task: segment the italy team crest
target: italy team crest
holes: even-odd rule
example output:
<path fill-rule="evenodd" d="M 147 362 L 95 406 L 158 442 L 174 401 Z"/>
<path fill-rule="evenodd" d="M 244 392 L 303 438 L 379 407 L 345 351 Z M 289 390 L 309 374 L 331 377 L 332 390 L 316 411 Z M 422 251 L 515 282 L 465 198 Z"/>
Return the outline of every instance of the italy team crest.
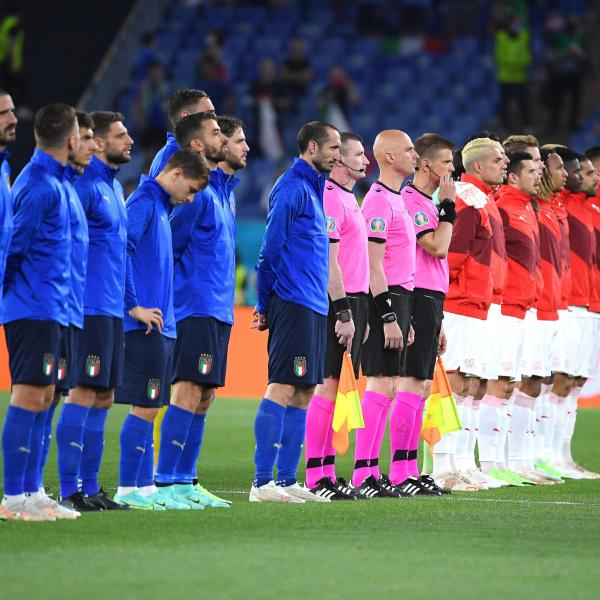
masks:
<path fill-rule="evenodd" d="M 386 224 L 384 219 L 380 218 L 375 218 L 370 221 L 370 228 L 373 233 L 382 233 L 384 232 L 386 228 Z"/>
<path fill-rule="evenodd" d="M 212 368 L 212 361 L 213 363 L 212 355 L 208 354 L 201 354 L 198 361 L 198 372 L 202 375 L 207 375 L 211 372 Z"/>
<path fill-rule="evenodd" d="M 43 374 L 46 376 L 50 376 L 53 372 L 54 368 L 55 360 L 54 354 L 50 353 L 46 353 L 43 357 L 42 368 Z"/>
<path fill-rule="evenodd" d="M 160 379 L 149 379 L 147 386 L 147 395 L 150 400 L 154 400 L 157 399 L 160 393 Z"/>
<path fill-rule="evenodd" d="M 86 374 L 90 377 L 95 377 L 99 374 L 101 365 L 100 357 L 95 355 L 89 355 L 86 360 L 86 364 L 85 368 L 86 370 Z"/>
<path fill-rule="evenodd" d="M 66 361 L 64 358 L 60 358 L 58 364 L 58 365 L 57 377 L 59 381 L 65 380 L 64 379 L 66 375 L 67 367 Z"/>
<path fill-rule="evenodd" d="M 414 221 L 417 226 L 420 227 L 424 226 L 424 225 L 428 224 L 429 220 L 427 215 L 423 212 L 417 212 L 414 217 Z"/>
<path fill-rule="evenodd" d="M 307 361 L 306 357 L 300 356 L 294 357 L 294 372 L 296 376 L 301 377 L 305 375 L 307 370 Z"/>

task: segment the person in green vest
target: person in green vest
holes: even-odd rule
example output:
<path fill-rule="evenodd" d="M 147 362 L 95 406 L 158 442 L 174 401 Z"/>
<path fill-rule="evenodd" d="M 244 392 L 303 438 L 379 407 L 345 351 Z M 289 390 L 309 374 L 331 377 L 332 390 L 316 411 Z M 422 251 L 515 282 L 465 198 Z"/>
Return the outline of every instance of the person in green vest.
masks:
<path fill-rule="evenodd" d="M 22 104 L 25 102 L 25 82 L 23 66 L 24 50 L 24 31 L 21 16 L 17 13 L 13 14 L 9 14 L 0 21 L 0 79 L 5 87 L 10 90 L 15 103 Z"/>

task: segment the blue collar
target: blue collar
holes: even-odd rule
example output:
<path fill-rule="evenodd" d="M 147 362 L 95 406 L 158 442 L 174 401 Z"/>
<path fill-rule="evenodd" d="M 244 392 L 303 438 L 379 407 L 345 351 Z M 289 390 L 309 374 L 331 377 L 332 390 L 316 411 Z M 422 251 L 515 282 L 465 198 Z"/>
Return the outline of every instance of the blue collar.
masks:
<path fill-rule="evenodd" d="M 315 168 L 308 164 L 308 162 L 301 158 L 295 158 L 292 168 L 293 170 L 309 182 L 317 193 L 318 197 L 322 198 L 325 183 L 327 179 L 327 174 L 320 174 Z"/>
<path fill-rule="evenodd" d="M 95 172 L 103 179 L 112 187 L 114 179 L 116 175 L 119 170 L 118 168 L 112 168 L 95 156 L 93 156 L 87 169 L 90 169 Z"/>
<path fill-rule="evenodd" d="M 177 144 L 176 138 L 174 133 L 170 132 L 167 132 L 167 140 L 166 145 L 173 144 Z"/>
<path fill-rule="evenodd" d="M 11 154 L 9 150 L 5 148 L 3 151 L 0 151 L 0 165 L 11 156 Z"/>
<path fill-rule="evenodd" d="M 38 148 L 36 148 L 33 154 L 31 161 L 33 163 L 41 166 L 51 174 L 62 180 L 64 178 L 65 168 L 63 165 L 47 153 Z"/>
<path fill-rule="evenodd" d="M 74 181 L 76 177 L 80 176 L 80 172 L 70 164 L 66 164 L 68 165 L 65 168 L 65 177 L 68 181 L 72 182 Z"/>
<path fill-rule="evenodd" d="M 148 185 L 153 189 L 158 196 L 168 212 L 169 212 L 173 206 L 170 201 L 171 195 L 157 182 L 155 178 L 149 176 L 143 180 L 143 184 Z"/>

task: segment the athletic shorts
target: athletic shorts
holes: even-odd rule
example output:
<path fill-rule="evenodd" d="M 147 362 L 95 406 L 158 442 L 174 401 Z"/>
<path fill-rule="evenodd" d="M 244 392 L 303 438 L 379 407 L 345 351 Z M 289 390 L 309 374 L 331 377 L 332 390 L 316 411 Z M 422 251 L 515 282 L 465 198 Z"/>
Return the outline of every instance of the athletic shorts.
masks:
<path fill-rule="evenodd" d="M 78 355 L 75 361 L 74 379 L 71 383 L 71 388 L 79 385 L 106 390 L 116 388 L 122 383 L 124 359 L 124 341 L 123 322 L 121 318 L 99 315 L 85 315 L 84 324 L 80 339 L 80 346 Z"/>
<path fill-rule="evenodd" d="M 325 366 L 327 331 L 327 317 L 301 305 L 284 300 L 273 293 L 269 301 L 266 315 L 269 327 L 268 350 L 268 382 L 299 386 L 312 386 L 323 382 Z"/>
<path fill-rule="evenodd" d="M 359 378 L 360 365 L 363 343 L 368 321 L 368 295 L 364 293 L 357 294 L 348 294 L 348 297 L 355 327 L 355 332 L 351 350 L 351 354 L 355 377 Z M 336 322 L 335 313 L 332 303 L 330 299 L 329 313 L 327 319 L 327 343 L 324 378 L 331 377 L 335 379 L 339 379 L 341 370 L 342 360 L 345 349 L 340 343 L 335 333 L 335 326 Z"/>
<path fill-rule="evenodd" d="M 173 364 L 173 382 L 182 381 L 189 381 L 205 387 L 215 388 L 222 387 L 225 383 L 228 347 L 232 325 L 220 321 L 212 317 L 198 317 L 185 318 L 177 323 L 177 338 L 175 346 Z"/>
<path fill-rule="evenodd" d="M 79 353 L 80 339 L 82 330 L 75 326 L 71 325 L 62 330 L 57 373 L 56 391 L 60 391 L 63 396 L 67 396 L 70 388 L 75 386 L 74 379 L 74 374 L 76 367 L 77 358 Z"/>
<path fill-rule="evenodd" d="M 361 365 L 363 374 L 367 376 L 385 376 L 389 377 L 402 376 L 406 374 L 407 341 L 410 324 L 412 292 L 406 290 L 400 286 L 391 286 L 389 290 L 392 301 L 391 309 L 395 314 L 404 339 L 404 347 L 402 351 L 391 350 L 383 348 L 385 341 L 381 317 L 372 296 L 370 296 L 369 309 L 369 323 L 370 329 L 369 336 L 364 344 Z"/>
<path fill-rule="evenodd" d="M 412 311 L 411 320 L 415 334 L 414 343 L 407 348 L 406 371 L 406 376 L 422 380 L 429 380 L 433 379 L 438 352 L 439 335 L 443 318 L 443 305 L 445 296 L 442 292 L 428 290 L 420 288 L 414 288 L 412 299 Z"/>
<path fill-rule="evenodd" d="M 558 320 L 537 320 L 537 310 L 533 308 L 527 311 L 524 322 L 524 337 L 521 364 L 521 375 L 528 376 L 547 377 L 551 375 L 551 353 L 558 327 Z"/>
<path fill-rule="evenodd" d="M 5 336 L 9 359 L 9 367 L 12 384 L 23 384 L 43 386 L 54 385 L 57 379 L 60 348 L 61 333 L 64 328 L 56 322 L 47 320 L 19 319 L 4 324 Z"/>
<path fill-rule="evenodd" d="M 587 372 L 587 377 L 592 378 L 596 376 L 599 371 L 600 353 L 600 313 L 594 312 L 589 312 L 588 314 L 590 329 L 590 333 L 592 333 L 592 337 L 589 343 L 589 348 L 590 348 Z"/>
<path fill-rule="evenodd" d="M 576 321 L 577 331 L 571 331 L 572 324 L 568 310 L 558 310 L 558 316 L 559 316 L 556 335 L 551 350 L 551 366 L 552 372 L 564 373 L 569 374 L 575 369 L 576 359 L 575 353 L 570 345 L 575 338 L 575 343 L 579 343 L 577 340 L 580 334 L 578 325 L 580 321 Z"/>
<path fill-rule="evenodd" d="M 443 356 L 443 362 L 447 371 L 459 371 L 463 374 L 485 379 L 486 375 L 483 359 L 483 332 L 486 321 L 478 318 L 461 315 L 449 312 L 444 312 L 444 329 L 447 340 L 447 349 Z"/>
<path fill-rule="evenodd" d="M 126 404 L 149 408 L 157 408 L 169 404 L 175 339 L 165 337 L 153 329 L 151 333 L 146 335 L 145 330 L 135 330 L 125 333 L 125 371 L 122 385 L 116 390 L 115 403 Z"/>
<path fill-rule="evenodd" d="M 565 312 L 564 319 L 567 350 L 568 356 L 566 361 L 567 373 L 572 376 L 589 378 L 594 375 L 595 367 L 593 363 L 597 363 L 598 342 L 596 338 L 596 318 L 584 307 L 571 306 Z"/>

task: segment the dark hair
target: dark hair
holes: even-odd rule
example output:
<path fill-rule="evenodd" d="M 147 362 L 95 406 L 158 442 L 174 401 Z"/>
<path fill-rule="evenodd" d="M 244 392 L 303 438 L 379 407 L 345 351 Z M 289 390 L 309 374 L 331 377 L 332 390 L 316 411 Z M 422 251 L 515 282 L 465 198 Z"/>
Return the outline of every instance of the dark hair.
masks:
<path fill-rule="evenodd" d="M 0 88 L 0 96 L 9 95 L 10 95 L 9 92 L 2 88 Z"/>
<path fill-rule="evenodd" d="M 359 144 L 364 144 L 362 137 L 360 135 L 350 132 L 340 132 L 341 146 L 341 152 L 344 153 L 345 151 L 345 145 L 350 141 L 355 141 L 361 143 Z"/>
<path fill-rule="evenodd" d="M 172 127 L 175 127 L 180 119 L 180 114 L 182 110 L 190 108 L 204 98 L 209 98 L 208 94 L 204 90 L 190 89 L 179 89 L 170 97 L 167 103 L 167 115 Z"/>
<path fill-rule="evenodd" d="M 562 158 L 564 163 L 583 159 L 583 156 L 570 148 L 563 146 L 555 146 L 554 152 Z"/>
<path fill-rule="evenodd" d="M 585 151 L 585 155 L 590 161 L 594 161 L 598 159 L 600 159 L 600 146 L 593 146 Z"/>
<path fill-rule="evenodd" d="M 507 168 L 507 175 L 512 173 L 513 174 L 519 175 L 523 168 L 523 161 L 530 160 L 534 160 L 531 154 L 527 152 L 523 151 L 515 151 L 507 154 L 509 161 Z"/>
<path fill-rule="evenodd" d="M 230 138 L 234 134 L 237 129 L 244 129 L 245 125 L 243 121 L 236 116 L 228 115 L 219 115 L 217 121 L 219 126 L 222 132 L 226 137 Z"/>
<path fill-rule="evenodd" d="M 424 133 L 414 142 L 415 150 L 421 159 L 424 158 L 433 159 L 440 150 L 448 150 L 453 151 L 455 147 L 454 143 L 440 135 L 436 133 Z"/>
<path fill-rule="evenodd" d="M 86 112 L 81 111 L 77 111 L 76 115 L 79 127 L 91 129 L 95 128 L 94 127 L 94 122 L 90 114 Z"/>
<path fill-rule="evenodd" d="M 464 145 L 468 144 L 471 141 L 481 138 L 486 138 L 490 139 L 494 141 L 500 142 L 500 138 L 497 134 L 490 130 L 482 130 L 475 133 L 470 136 L 465 140 Z"/>
<path fill-rule="evenodd" d="M 166 172 L 177 168 L 181 168 L 184 176 L 189 179 L 208 182 L 209 178 L 209 169 L 203 156 L 196 151 L 187 148 L 183 148 L 174 153 L 162 169 Z"/>
<path fill-rule="evenodd" d="M 309 142 L 313 140 L 320 146 L 329 139 L 329 128 L 338 132 L 337 128 L 329 123 L 322 121 L 312 121 L 302 126 L 297 135 L 297 143 L 298 149 L 301 154 L 307 150 Z"/>
<path fill-rule="evenodd" d="M 175 135 L 177 143 L 183 148 L 189 146 L 192 140 L 199 135 L 199 133 L 202 128 L 204 121 L 211 120 L 217 120 L 217 116 L 215 112 L 211 111 L 205 111 L 184 117 L 175 125 Z"/>
<path fill-rule="evenodd" d="M 94 123 L 94 136 L 99 137 L 103 137 L 107 135 L 112 124 L 118 122 L 122 122 L 126 119 L 123 114 L 118 112 L 104 111 L 94 111 L 90 115 Z"/>
<path fill-rule="evenodd" d="M 42 145 L 51 148 L 61 147 L 73 133 L 76 117 L 76 112 L 74 108 L 68 104 L 58 103 L 45 106 L 36 113 L 34 123 L 34 130 L 36 138 Z"/>

